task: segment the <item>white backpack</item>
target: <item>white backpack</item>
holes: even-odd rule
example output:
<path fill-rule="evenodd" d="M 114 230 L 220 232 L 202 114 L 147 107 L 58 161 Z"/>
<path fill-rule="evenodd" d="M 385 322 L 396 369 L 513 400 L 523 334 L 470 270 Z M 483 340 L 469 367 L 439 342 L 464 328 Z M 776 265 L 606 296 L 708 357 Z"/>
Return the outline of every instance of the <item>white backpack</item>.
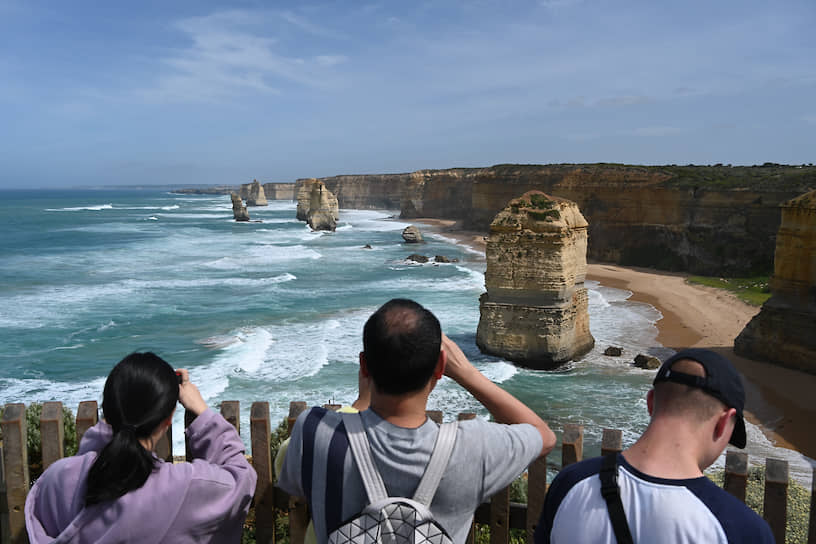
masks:
<path fill-rule="evenodd" d="M 440 427 L 435 445 L 426 469 L 412 498 L 389 497 L 381 476 L 373 461 L 367 436 L 360 415 L 343 413 L 342 416 L 354 460 L 361 475 L 369 503 L 360 514 L 346 522 L 328 535 L 328 544 L 452 544 L 452 539 L 445 530 L 433 517 L 429 508 L 451 455 L 456 438 L 457 422 L 445 423 Z"/>

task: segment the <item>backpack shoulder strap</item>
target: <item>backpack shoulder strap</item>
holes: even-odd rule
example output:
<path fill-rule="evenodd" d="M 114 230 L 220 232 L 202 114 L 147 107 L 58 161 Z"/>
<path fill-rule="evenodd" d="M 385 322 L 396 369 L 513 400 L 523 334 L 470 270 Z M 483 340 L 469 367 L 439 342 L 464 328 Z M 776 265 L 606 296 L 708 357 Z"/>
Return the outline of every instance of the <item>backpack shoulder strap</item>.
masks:
<path fill-rule="evenodd" d="M 455 443 L 458 425 L 458 421 L 452 421 L 441 425 L 437 437 L 432 453 L 424 474 L 420 481 L 413 497 L 414 500 L 429 508 L 447 466 Z"/>
<path fill-rule="evenodd" d="M 343 413 L 342 417 L 353 456 L 362 480 L 370 504 L 388 497 L 384 483 L 372 457 L 369 442 L 359 413 Z"/>
<path fill-rule="evenodd" d="M 609 516 L 618 544 L 632 544 L 633 540 L 631 534 L 621 499 L 619 486 L 617 481 L 618 475 L 617 453 L 612 453 L 607 455 L 603 459 L 601 469 L 599 474 L 601 482 L 601 493 L 606 503 Z"/>

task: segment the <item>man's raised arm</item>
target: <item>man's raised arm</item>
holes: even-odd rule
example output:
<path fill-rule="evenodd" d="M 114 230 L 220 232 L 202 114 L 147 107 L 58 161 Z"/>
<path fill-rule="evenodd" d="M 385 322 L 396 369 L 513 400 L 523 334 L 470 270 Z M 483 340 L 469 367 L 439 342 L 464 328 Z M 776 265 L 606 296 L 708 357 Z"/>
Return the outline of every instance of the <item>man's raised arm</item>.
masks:
<path fill-rule="evenodd" d="M 442 349 L 446 357 L 445 374 L 463 387 L 486 408 L 497 422 L 506 424 L 529 423 L 537 429 L 541 435 L 543 443 L 542 455 L 548 454 L 554 447 L 556 443 L 556 437 L 545 421 L 523 403 L 487 378 L 472 365 L 457 344 L 451 340 L 443 332 L 442 337 Z"/>

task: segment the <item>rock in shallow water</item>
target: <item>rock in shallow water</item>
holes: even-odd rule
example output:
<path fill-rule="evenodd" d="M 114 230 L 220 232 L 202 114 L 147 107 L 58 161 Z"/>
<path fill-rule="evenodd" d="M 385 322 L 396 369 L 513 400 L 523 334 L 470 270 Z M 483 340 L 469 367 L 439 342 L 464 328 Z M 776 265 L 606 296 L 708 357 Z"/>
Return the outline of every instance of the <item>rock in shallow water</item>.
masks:
<path fill-rule="evenodd" d="M 405 228 L 402 233 L 402 236 L 406 243 L 419 243 L 424 241 L 421 233 L 417 227 L 413 225 Z"/>

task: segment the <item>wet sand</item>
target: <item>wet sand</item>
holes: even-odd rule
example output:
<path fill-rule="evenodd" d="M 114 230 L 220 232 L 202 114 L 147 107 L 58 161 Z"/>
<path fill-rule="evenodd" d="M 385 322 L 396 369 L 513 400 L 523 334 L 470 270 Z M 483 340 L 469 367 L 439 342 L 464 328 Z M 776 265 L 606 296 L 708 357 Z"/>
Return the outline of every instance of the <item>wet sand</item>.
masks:
<path fill-rule="evenodd" d="M 659 330 L 657 340 L 661 345 L 675 349 L 687 347 L 703 347 L 720 352 L 734 362 L 745 378 L 746 392 L 746 418 L 760 426 L 771 441 L 780 446 L 796 450 L 811 458 L 816 458 L 816 435 L 813 431 L 813 423 L 816 419 L 816 403 L 812 400 L 816 389 L 816 376 L 737 356 L 733 352 L 733 340 L 760 309 L 743 302 L 727 291 L 687 283 L 683 274 L 597 263 L 589 263 L 587 279 L 597 281 L 605 286 L 632 291 L 631 300 L 645 302 L 657 308 L 664 317 L 655 324 Z M 433 226 L 437 232 L 481 252 L 485 249 L 485 233 L 460 230 L 454 221 L 415 218 L 415 222 Z"/>

